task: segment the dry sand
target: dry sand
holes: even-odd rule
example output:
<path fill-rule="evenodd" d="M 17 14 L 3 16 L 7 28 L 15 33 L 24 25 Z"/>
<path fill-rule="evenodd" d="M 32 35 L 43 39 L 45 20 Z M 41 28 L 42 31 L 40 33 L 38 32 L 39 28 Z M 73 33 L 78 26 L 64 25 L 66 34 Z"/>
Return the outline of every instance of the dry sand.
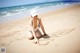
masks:
<path fill-rule="evenodd" d="M 27 19 L 27 18 L 19 20 L 18 20 L 4 24 L 0 24 L 0 47 L 5 47 L 7 50 L 6 49 L 7 53 L 80 53 L 80 5 L 74 5 L 72 6 L 66 7 L 61 9 L 57 9 L 59 10 L 49 12 L 39 15 L 39 18 L 40 16 L 42 20 L 46 31 L 47 33 L 50 37 L 51 38 L 45 38 L 47 39 L 41 38 L 40 41 L 41 44 L 47 42 L 50 42 L 46 45 L 42 45 L 35 44 L 31 41 L 33 40 L 28 40 L 27 37 L 27 29 L 29 28 L 27 28 L 30 18 Z"/>

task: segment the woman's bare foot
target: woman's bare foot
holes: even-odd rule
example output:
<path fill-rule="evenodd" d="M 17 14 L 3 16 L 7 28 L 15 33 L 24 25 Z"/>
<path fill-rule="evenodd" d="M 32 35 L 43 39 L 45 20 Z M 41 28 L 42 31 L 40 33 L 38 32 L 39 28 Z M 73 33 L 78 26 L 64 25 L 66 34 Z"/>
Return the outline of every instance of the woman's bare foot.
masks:
<path fill-rule="evenodd" d="M 49 38 L 51 37 L 47 34 L 45 34 L 44 33 L 43 38 Z"/>

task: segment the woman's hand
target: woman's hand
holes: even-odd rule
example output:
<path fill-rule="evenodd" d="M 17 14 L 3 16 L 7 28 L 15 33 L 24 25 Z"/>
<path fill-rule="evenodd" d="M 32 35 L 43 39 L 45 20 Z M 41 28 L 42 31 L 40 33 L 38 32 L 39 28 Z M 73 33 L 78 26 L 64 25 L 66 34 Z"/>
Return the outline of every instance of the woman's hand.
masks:
<path fill-rule="evenodd" d="M 34 43 L 36 44 L 40 41 L 38 39 L 34 39 Z"/>
<path fill-rule="evenodd" d="M 47 35 L 45 32 L 44 35 Z"/>

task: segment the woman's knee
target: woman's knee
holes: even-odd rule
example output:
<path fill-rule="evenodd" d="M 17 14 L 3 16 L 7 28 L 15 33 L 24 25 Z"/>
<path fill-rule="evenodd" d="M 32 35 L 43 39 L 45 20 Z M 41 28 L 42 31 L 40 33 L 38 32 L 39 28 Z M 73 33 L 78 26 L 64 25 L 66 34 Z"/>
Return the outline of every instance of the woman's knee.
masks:
<path fill-rule="evenodd" d="M 39 30 L 38 32 L 37 30 L 36 35 L 37 38 L 41 38 L 42 36 L 41 32 Z"/>
<path fill-rule="evenodd" d="M 33 37 L 28 37 L 29 40 L 33 40 L 35 38 Z"/>
<path fill-rule="evenodd" d="M 30 40 L 34 39 L 34 38 L 31 32 L 27 32 L 27 38 Z"/>

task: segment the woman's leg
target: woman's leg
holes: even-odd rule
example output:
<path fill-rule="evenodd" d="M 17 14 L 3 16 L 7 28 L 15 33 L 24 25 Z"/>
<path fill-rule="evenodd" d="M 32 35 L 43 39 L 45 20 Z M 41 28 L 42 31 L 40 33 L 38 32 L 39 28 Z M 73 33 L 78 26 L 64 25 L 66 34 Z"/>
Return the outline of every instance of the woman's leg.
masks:
<path fill-rule="evenodd" d="M 34 39 L 34 37 L 31 31 L 28 31 L 27 39 L 28 38 L 30 40 Z M 39 29 L 35 32 L 37 38 L 41 38 L 42 36 L 42 35 Z"/>
<path fill-rule="evenodd" d="M 35 32 L 37 38 L 41 38 L 42 36 L 42 35 L 39 29 Z"/>
<path fill-rule="evenodd" d="M 34 39 L 33 35 L 31 31 L 28 31 L 28 33 L 27 37 L 29 40 L 33 40 Z"/>

